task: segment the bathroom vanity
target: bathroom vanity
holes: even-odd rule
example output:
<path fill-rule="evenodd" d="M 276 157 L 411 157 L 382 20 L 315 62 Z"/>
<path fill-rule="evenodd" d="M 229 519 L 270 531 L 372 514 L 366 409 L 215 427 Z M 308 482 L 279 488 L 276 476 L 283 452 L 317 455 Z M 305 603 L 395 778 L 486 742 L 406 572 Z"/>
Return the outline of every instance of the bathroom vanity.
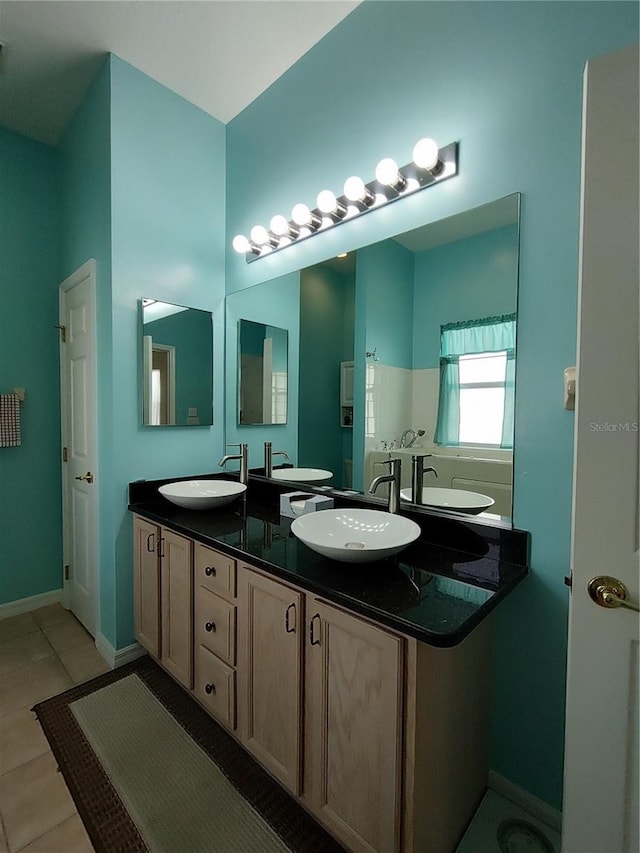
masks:
<path fill-rule="evenodd" d="M 134 531 L 135 628 L 138 641 L 224 727 L 350 851 L 357 853 L 452 853 L 485 791 L 488 768 L 488 743 L 491 682 L 491 619 L 486 618 L 497 604 L 526 574 L 528 535 L 422 514 L 423 536 L 396 557 L 371 564 L 338 564 L 311 551 L 290 533 L 291 520 L 279 517 L 277 484 L 251 483 L 246 498 L 214 512 L 197 512 L 173 506 L 157 495 L 158 481 L 130 484 Z"/>

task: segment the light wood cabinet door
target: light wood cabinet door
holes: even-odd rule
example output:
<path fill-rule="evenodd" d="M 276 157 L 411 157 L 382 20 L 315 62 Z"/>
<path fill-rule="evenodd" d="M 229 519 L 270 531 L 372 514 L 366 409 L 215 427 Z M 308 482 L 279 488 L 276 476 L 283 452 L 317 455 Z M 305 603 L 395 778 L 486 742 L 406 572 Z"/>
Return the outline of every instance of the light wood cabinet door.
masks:
<path fill-rule="evenodd" d="M 310 807 L 327 827 L 353 853 L 394 853 L 400 849 L 404 640 L 346 612 L 309 597 L 307 601 L 307 625 L 305 723 L 305 764 L 304 797 Z"/>
<path fill-rule="evenodd" d="M 163 528 L 161 534 L 162 631 L 162 661 L 167 670 L 189 690 L 193 687 L 193 580 L 192 541 Z"/>
<path fill-rule="evenodd" d="M 136 640 L 155 658 L 160 658 L 160 565 L 157 548 L 161 529 L 156 525 L 134 515 L 134 624 Z"/>
<path fill-rule="evenodd" d="M 303 595 L 292 588 L 243 567 L 239 567 L 238 700 L 238 719 L 241 741 L 268 771 L 297 796 L 301 790 L 302 702 Z"/>

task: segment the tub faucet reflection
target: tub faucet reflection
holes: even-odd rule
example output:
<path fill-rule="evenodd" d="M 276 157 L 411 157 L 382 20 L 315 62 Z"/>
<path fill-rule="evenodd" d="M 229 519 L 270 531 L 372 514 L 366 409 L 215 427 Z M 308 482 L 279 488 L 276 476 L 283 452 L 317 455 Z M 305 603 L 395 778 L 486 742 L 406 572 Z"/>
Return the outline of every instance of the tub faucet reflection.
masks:
<path fill-rule="evenodd" d="M 239 460 L 240 464 L 239 479 L 241 484 L 247 484 L 248 480 L 248 444 L 243 443 L 241 444 L 237 444 L 225 445 L 228 447 L 236 446 L 240 449 L 238 454 L 229 454 L 222 457 L 218 464 L 221 468 L 225 466 L 226 462 L 233 460 Z"/>
<path fill-rule="evenodd" d="M 410 447 L 417 438 L 416 432 L 412 429 L 406 429 L 402 434 L 400 440 L 399 447 L 401 448 Z M 411 438 L 409 444 L 406 443 L 409 435 L 411 435 Z"/>
<path fill-rule="evenodd" d="M 418 438 L 426 434 L 424 429 L 417 430 L 417 432 L 412 429 L 406 429 L 402 434 L 400 440 L 400 448 L 403 448 L 407 449 L 412 447 Z M 408 435 L 411 435 L 411 438 L 407 441 Z"/>
<path fill-rule="evenodd" d="M 264 442 L 264 459 L 265 477 L 272 478 L 273 466 L 273 456 L 281 456 L 289 462 L 288 454 L 284 451 L 272 451 L 272 442 Z"/>
<path fill-rule="evenodd" d="M 401 460 L 398 458 L 391 458 L 374 464 L 384 464 L 389 465 L 389 474 L 376 477 L 370 482 L 368 492 L 373 495 L 381 483 L 389 483 L 388 512 L 398 514 L 400 506 L 401 466 Z"/>
<path fill-rule="evenodd" d="M 411 503 L 422 505 L 423 501 L 422 497 L 423 483 L 424 475 L 430 472 L 434 474 L 437 479 L 438 475 L 434 467 L 424 465 L 424 460 L 432 455 L 430 454 L 425 454 L 421 455 L 416 455 L 412 456 L 411 493 Z"/>

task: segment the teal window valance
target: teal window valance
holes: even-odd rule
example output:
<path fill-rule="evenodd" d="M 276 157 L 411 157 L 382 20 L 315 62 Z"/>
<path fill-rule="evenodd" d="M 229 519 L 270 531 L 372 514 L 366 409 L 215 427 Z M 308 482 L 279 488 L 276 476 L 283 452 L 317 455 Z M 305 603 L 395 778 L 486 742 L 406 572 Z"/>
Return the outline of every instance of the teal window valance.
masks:
<path fill-rule="evenodd" d="M 515 371 L 516 318 L 516 313 L 453 323 L 441 326 L 440 347 L 440 388 L 435 443 L 454 447 L 463 444 L 487 444 L 507 449 L 513 448 Z"/>

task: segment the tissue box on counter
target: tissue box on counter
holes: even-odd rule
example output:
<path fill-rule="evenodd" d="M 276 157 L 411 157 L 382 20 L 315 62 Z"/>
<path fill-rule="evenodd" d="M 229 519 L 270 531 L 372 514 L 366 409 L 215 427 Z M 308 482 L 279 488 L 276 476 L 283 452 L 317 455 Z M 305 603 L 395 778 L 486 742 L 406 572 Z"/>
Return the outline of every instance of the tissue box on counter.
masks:
<path fill-rule="evenodd" d="M 334 504 L 333 499 L 325 495 L 319 495 L 297 491 L 298 492 L 285 493 L 280 495 L 280 516 L 293 518 L 311 512 L 333 508 Z"/>

